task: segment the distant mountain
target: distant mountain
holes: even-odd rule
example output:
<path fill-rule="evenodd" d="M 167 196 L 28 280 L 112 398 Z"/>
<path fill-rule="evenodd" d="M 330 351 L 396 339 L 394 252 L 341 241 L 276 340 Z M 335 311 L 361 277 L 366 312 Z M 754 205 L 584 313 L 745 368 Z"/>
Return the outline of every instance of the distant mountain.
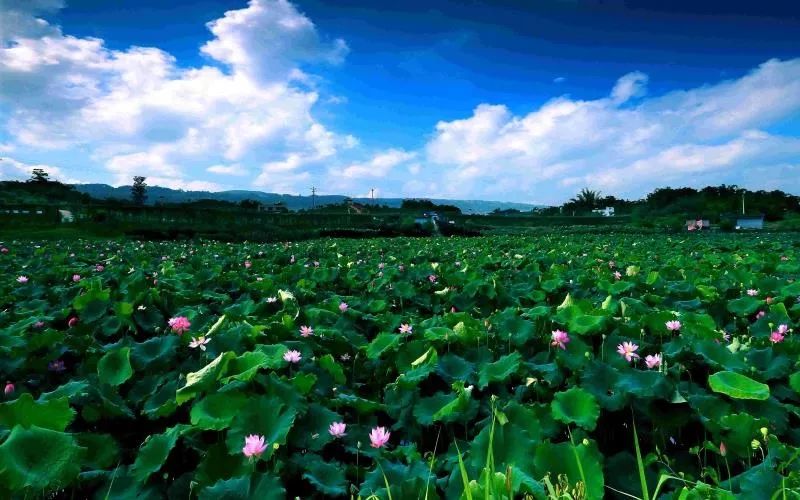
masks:
<path fill-rule="evenodd" d="M 312 197 L 261 192 L 259 191 L 233 190 L 217 192 L 178 190 L 156 186 L 148 186 L 147 191 L 147 204 L 164 203 L 177 203 L 208 199 L 218 200 L 238 203 L 243 200 L 248 199 L 256 200 L 264 203 L 272 203 L 283 202 L 291 211 L 312 208 Z M 509 209 L 516 209 L 522 211 L 529 211 L 540 206 L 530 204 L 500 201 L 432 199 L 433 203 L 453 205 L 458 207 L 464 213 L 482 214 L 491 212 L 496 209 L 504 210 Z M 76 190 L 99 199 L 130 199 L 131 191 L 131 186 L 114 187 L 106 184 L 75 184 Z M 352 198 L 356 203 L 385 205 L 392 207 L 400 207 L 404 198 L 378 198 L 374 200 L 367 198 Z M 315 204 L 320 205 L 340 203 L 348 197 L 341 195 L 317 195 Z"/>

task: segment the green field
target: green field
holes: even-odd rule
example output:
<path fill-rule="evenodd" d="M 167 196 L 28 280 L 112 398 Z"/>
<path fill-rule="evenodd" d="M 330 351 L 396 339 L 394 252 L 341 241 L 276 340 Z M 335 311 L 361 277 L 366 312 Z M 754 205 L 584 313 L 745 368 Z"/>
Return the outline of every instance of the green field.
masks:
<path fill-rule="evenodd" d="M 800 486 L 800 344 L 795 330 L 800 321 L 800 241 L 795 234 L 622 234 L 622 233 L 461 238 L 325 239 L 280 244 L 84 239 L 13 240 L 0 241 L 0 374 L 7 382 L 0 418 L 0 497 L 19 498 L 415 498 L 798 498 Z"/>

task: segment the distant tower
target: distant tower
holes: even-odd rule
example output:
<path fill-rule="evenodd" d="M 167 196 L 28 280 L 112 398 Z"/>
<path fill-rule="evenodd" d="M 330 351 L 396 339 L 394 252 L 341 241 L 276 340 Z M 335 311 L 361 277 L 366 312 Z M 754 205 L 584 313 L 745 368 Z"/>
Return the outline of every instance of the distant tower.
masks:
<path fill-rule="evenodd" d="M 316 189 L 313 185 L 311 188 L 312 198 L 312 209 L 315 209 L 316 204 L 315 203 Z"/>

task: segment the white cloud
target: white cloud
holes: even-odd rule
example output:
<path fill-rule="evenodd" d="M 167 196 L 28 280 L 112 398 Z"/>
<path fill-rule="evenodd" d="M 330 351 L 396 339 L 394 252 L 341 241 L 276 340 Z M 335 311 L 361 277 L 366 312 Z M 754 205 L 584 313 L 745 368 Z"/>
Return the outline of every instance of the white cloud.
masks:
<path fill-rule="evenodd" d="M 214 165 L 207 168 L 206 171 L 217 174 L 224 175 L 242 176 L 247 175 L 247 171 L 239 164 L 223 165 Z"/>
<path fill-rule="evenodd" d="M 8 157 L 0 158 L 0 180 L 22 181 L 30 179 L 34 169 L 41 169 L 48 173 L 51 180 L 69 183 L 81 182 L 79 180 L 66 176 L 61 168 L 45 164 L 30 164 Z"/>
<path fill-rule="evenodd" d="M 208 28 L 216 37 L 201 47 L 202 52 L 255 80 L 264 81 L 284 81 L 291 76 L 298 62 L 321 62 L 340 63 L 348 51 L 346 43 L 339 38 L 328 45 L 321 41 L 312 21 L 298 11 L 294 5 L 285 0 L 250 0 L 247 8 L 229 11 L 221 18 L 208 23 Z"/>
<path fill-rule="evenodd" d="M 612 101 L 617 104 L 621 104 L 635 97 L 641 96 L 645 94 L 645 87 L 648 81 L 648 75 L 638 71 L 629 73 L 619 78 L 612 90 L 611 95 Z"/>
<path fill-rule="evenodd" d="M 0 18 L 11 14 L 23 28 L 0 31 L 0 104 L 10 110 L 3 126 L 11 140 L 6 148 L 20 147 L 29 151 L 58 150 L 102 164 L 112 175 L 112 184 L 129 184 L 131 175 L 143 175 L 172 184 L 186 184 L 186 180 L 205 176 L 207 164 L 242 164 L 237 173 L 266 158 L 278 159 L 294 155 L 313 161 L 334 156 L 338 149 L 352 148 L 358 141 L 350 135 L 339 136 L 314 118 L 313 108 L 319 98 L 317 91 L 296 86 L 293 81 L 313 82 L 313 77 L 303 72 L 300 65 L 313 62 L 339 63 L 346 53 L 346 44 L 339 39 L 325 44 L 311 21 L 286 0 L 251 0 L 245 8 L 226 12 L 222 18 L 208 24 L 212 37 L 202 48 L 202 52 L 223 66 L 184 67 L 170 54 L 154 47 L 131 47 L 124 50 L 111 50 L 102 39 L 74 37 L 36 17 L 62 5 L 54 0 L 37 0 L 37 7 L 0 7 Z"/>
<path fill-rule="evenodd" d="M 775 185 L 775 178 L 797 164 L 799 138 L 778 136 L 767 131 L 782 120 L 800 114 L 800 59 L 786 61 L 770 60 L 738 79 L 652 97 L 643 97 L 647 76 L 640 73 L 631 73 L 620 78 L 608 98 L 580 100 L 563 97 L 554 99 L 526 115 L 516 116 L 504 105 L 479 104 L 469 118 L 438 123 L 433 136 L 426 146 L 426 158 L 450 193 L 458 197 L 478 197 L 553 203 L 561 202 L 583 186 L 602 188 L 610 194 L 638 197 L 650 189 L 668 184 L 695 185 L 750 182 L 752 186 Z M 777 183 L 790 192 L 800 192 L 800 176 L 784 177 Z M 746 173 L 752 168 L 760 168 L 768 177 L 756 180 Z M 770 174 L 769 165 L 782 166 Z"/>
<path fill-rule="evenodd" d="M 369 161 L 362 163 L 355 163 L 345 167 L 336 173 L 335 175 L 350 179 L 377 178 L 383 178 L 396 166 L 415 158 L 416 153 L 395 149 L 391 149 L 374 155 Z"/>

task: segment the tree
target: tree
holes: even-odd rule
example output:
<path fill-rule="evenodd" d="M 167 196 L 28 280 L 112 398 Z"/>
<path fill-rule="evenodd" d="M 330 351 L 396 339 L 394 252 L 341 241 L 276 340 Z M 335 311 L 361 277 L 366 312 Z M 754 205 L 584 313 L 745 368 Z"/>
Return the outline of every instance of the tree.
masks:
<path fill-rule="evenodd" d="M 590 210 L 597 207 L 598 203 L 600 200 L 600 192 L 588 189 L 589 188 L 584 188 L 573 198 L 565 205 L 570 205 L 577 209 L 586 210 Z"/>
<path fill-rule="evenodd" d="M 40 184 L 49 183 L 49 175 L 44 169 L 38 168 L 33 168 L 31 178 L 27 181 L 30 182 Z"/>
<path fill-rule="evenodd" d="M 249 210 L 253 210 L 258 211 L 263 209 L 263 205 L 260 201 L 249 199 L 243 199 L 239 204 L 242 209 Z"/>
<path fill-rule="evenodd" d="M 137 205 L 143 205 L 147 197 L 146 190 L 148 185 L 145 183 L 146 177 L 140 176 L 135 176 L 133 179 L 133 184 L 131 188 L 132 198 L 133 203 Z"/>

